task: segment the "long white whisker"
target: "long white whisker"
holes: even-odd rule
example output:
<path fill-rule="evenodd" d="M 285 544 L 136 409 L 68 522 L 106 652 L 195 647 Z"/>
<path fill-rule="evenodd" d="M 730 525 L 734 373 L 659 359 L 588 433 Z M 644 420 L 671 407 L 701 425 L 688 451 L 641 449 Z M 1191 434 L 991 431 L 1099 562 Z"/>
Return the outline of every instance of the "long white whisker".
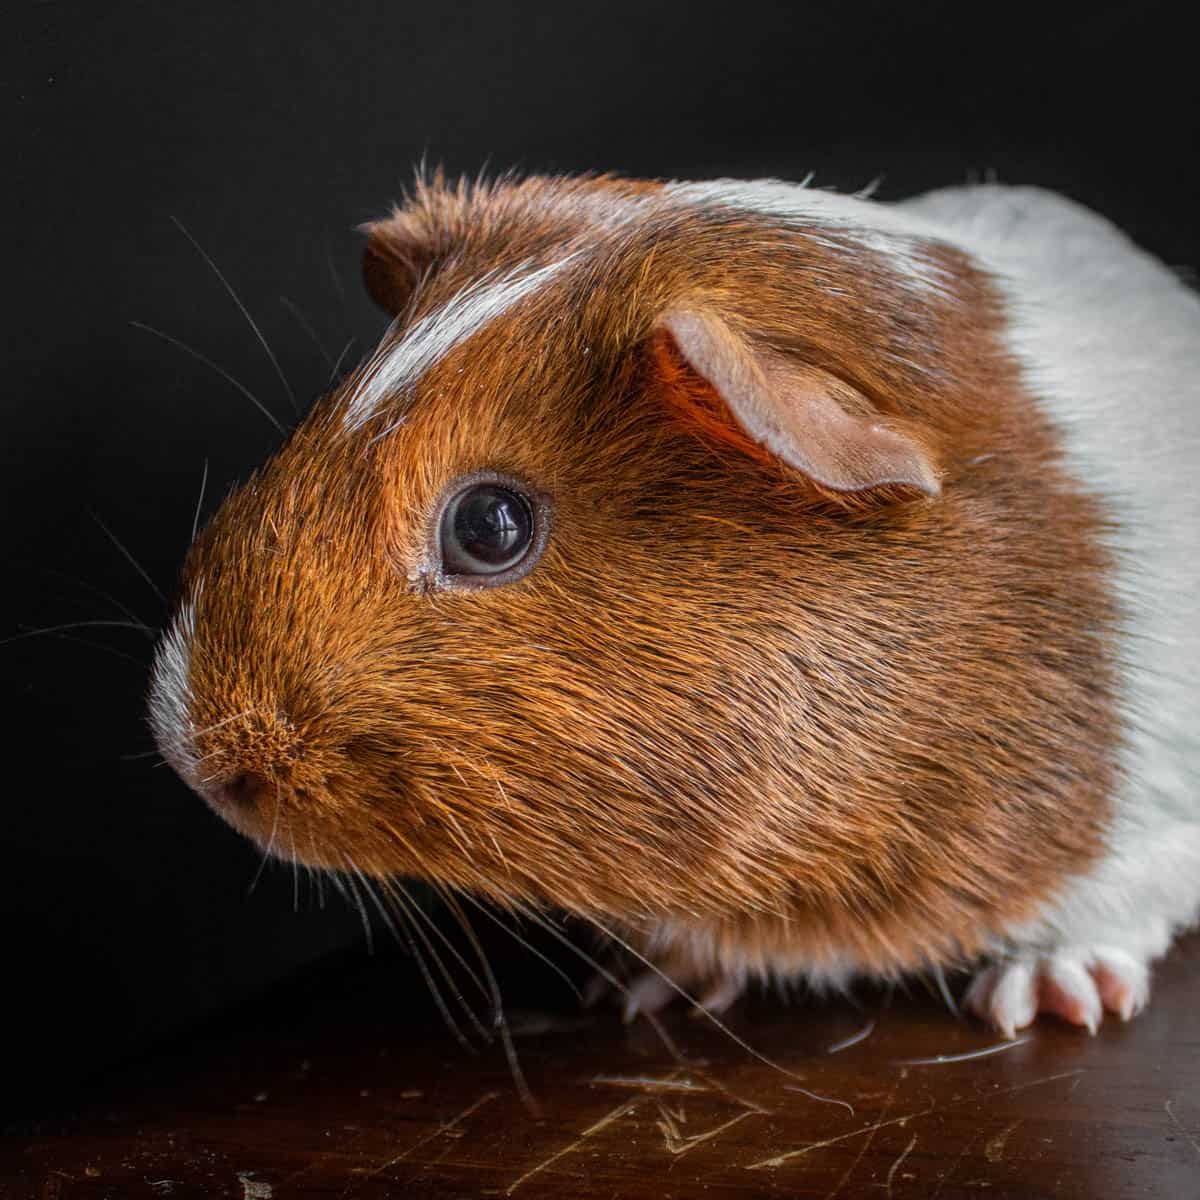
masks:
<path fill-rule="evenodd" d="M 275 811 L 272 826 L 267 845 L 263 852 L 257 869 L 249 887 L 247 894 L 253 894 L 273 849 L 279 824 L 279 818 L 281 809 L 279 784 L 276 784 Z"/>
<path fill-rule="evenodd" d="M 119 551 L 141 576 L 148 585 L 154 592 L 160 601 L 166 602 L 165 596 L 142 565 L 138 562 L 126 547 L 95 513 L 90 513 L 91 518 L 100 528 Z"/>
<path fill-rule="evenodd" d="M 938 986 L 939 993 L 951 1014 L 961 1022 L 962 1016 L 947 983 L 943 969 L 935 965 L 932 969 L 931 973 Z"/>
<path fill-rule="evenodd" d="M 111 619 L 75 621 L 41 628 L 24 629 L 19 633 L 0 640 L 0 646 L 34 637 L 60 633 L 85 628 L 116 628 L 133 629 L 152 637 L 156 631 L 152 627 L 139 622 Z"/>
<path fill-rule="evenodd" d="M 148 664 L 134 656 L 102 643 L 94 642 L 84 638 L 74 637 L 67 634 L 50 631 L 36 631 L 19 635 L 0 641 L 0 645 L 21 640 L 25 637 L 31 637 L 38 633 L 43 633 L 57 640 L 70 642 L 112 655 L 135 665 L 141 671 L 146 671 Z"/>
<path fill-rule="evenodd" d="M 310 322 L 298 307 L 288 297 L 280 296 L 281 305 L 290 313 L 308 336 L 322 358 L 327 368 L 332 371 L 334 367 L 333 361 L 321 342 Z"/>
<path fill-rule="evenodd" d="M 486 1041 L 491 1041 L 491 1035 L 482 1024 L 463 996 L 448 969 L 435 948 L 416 920 L 413 914 L 417 906 L 406 904 L 395 893 L 389 893 L 390 898 L 397 904 L 397 912 L 404 915 L 432 958 L 448 988 L 478 1034 Z M 427 981 L 441 1009 L 444 1005 L 439 990 L 435 987 L 431 979 L 427 977 Z M 420 960 L 420 949 L 409 938 L 410 946 Z M 456 1030 L 457 1026 L 450 1017 L 452 1028 Z"/>
<path fill-rule="evenodd" d="M 177 338 L 145 323 L 137 321 L 130 321 L 132 326 L 159 338 L 187 353 L 214 371 L 250 401 L 255 407 L 275 428 L 282 435 L 286 434 L 285 428 L 279 421 L 254 394 L 226 370 L 204 354 Z"/>
<path fill-rule="evenodd" d="M 464 921 L 460 922 L 472 942 L 488 985 L 493 1007 L 493 1023 L 498 1032 L 515 1086 L 528 1111 L 536 1118 L 541 1118 L 542 1110 L 532 1093 L 521 1067 L 503 1005 L 503 998 L 497 980 L 489 962 L 468 923 Z M 444 892 L 444 897 L 449 905 L 453 903 L 451 896 Z"/>
<path fill-rule="evenodd" d="M 289 830 L 290 852 L 290 859 L 292 867 L 293 893 L 293 911 L 298 914 L 299 908 L 299 878 L 298 863 L 295 846 L 295 838 L 294 831 Z"/>
<path fill-rule="evenodd" d="M 413 957 L 447 1029 L 461 1046 L 472 1054 L 477 1053 L 476 1049 L 465 1036 L 451 1012 L 419 947 L 412 937 L 407 924 L 402 925 L 403 934 L 385 913 L 384 918 L 396 939 L 406 945 Z M 382 914 L 383 910 L 378 898 L 371 893 Z M 398 910 L 397 915 L 406 916 Z"/>
<path fill-rule="evenodd" d="M 511 938 L 515 940 L 526 951 L 541 961 L 563 980 L 578 999 L 582 1000 L 582 993 L 565 971 L 539 950 L 527 939 L 500 918 L 500 916 L 484 903 L 468 896 L 473 902 L 476 908 L 497 925 Z"/>
<path fill-rule="evenodd" d="M 332 384 L 336 379 L 346 357 L 349 353 L 354 345 L 356 339 L 351 338 L 346 343 L 333 365 L 329 378 L 329 383 Z"/>
<path fill-rule="evenodd" d="M 40 568 L 47 573 L 54 575 L 78 586 L 109 602 L 131 620 L 140 624 L 144 624 L 139 614 L 130 607 L 111 594 L 84 580 L 74 577 L 69 574 L 53 568 Z"/>
<path fill-rule="evenodd" d="M 203 465 L 203 469 L 199 495 L 195 508 L 194 516 L 191 531 L 191 540 L 194 541 L 197 532 L 206 489 L 209 469 L 209 461 L 205 457 Z"/>
<path fill-rule="evenodd" d="M 178 218 L 172 215 L 171 220 L 192 245 L 212 270 L 249 324 L 268 357 L 287 394 L 293 412 L 298 414 L 298 408 L 294 393 L 275 355 L 269 346 L 261 330 L 229 282 L 213 260 Z"/>
<path fill-rule="evenodd" d="M 359 913 L 364 932 L 368 955 L 374 955 L 374 939 L 368 913 L 356 886 L 354 878 L 350 875 L 345 875 L 344 878 L 353 902 Z M 349 859 L 343 856 L 345 861 L 352 866 Z"/>
<path fill-rule="evenodd" d="M 315 881 L 318 899 L 318 906 L 322 911 L 325 907 L 325 896 L 323 882 L 327 872 L 322 869 L 316 869 L 315 876 Z M 318 859 L 316 848 L 315 833 L 310 825 L 309 834 L 311 855 L 314 862 Z"/>
<path fill-rule="evenodd" d="M 415 928 L 420 932 L 419 922 L 424 921 L 431 932 L 435 934 L 452 957 L 465 971 L 485 1000 L 490 1001 L 491 998 L 482 980 L 430 915 L 424 911 L 419 902 L 389 880 L 380 880 L 379 885 L 394 902 L 402 906 L 412 919 Z M 430 952 L 438 959 L 437 953 L 431 945 Z"/>
<path fill-rule="evenodd" d="M 328 243 L 326 241 L 325 248 L 325 260 L 332 280 L 339 299 L 344 306 L 346 302 L 346 293 L 341 279 L 337 272 L 333 259 L 332 253 Z"/>

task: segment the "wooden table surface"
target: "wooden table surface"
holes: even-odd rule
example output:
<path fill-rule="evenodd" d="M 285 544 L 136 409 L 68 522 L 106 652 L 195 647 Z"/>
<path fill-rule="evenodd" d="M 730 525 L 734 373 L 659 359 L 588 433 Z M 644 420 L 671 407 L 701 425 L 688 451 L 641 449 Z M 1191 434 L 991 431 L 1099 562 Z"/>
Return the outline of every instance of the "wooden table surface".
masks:
<path fill-rule="evenodd" d="M 954 1016 L 919 984 L 905 992 L 865 992 L 848 999 L 749 997 L 728 1014 L 728 1029 L 755 1051 L 681 1009 L 669 1012 L 658 1032 L 642 1019 L 626 1028 L 610 1008 L 583 1012 L 561 982 L 529 955 L 499 965 L 517 1057 L 540 1116 L 521 1100 L 501 1045 L 465 1051 L 438 1020 L 416 964 L 400 955 L 343 962 L 251 1002 L 231 1020 L 100 1082 L 83 1098 L 66 1097 L 60 1114 L 17 1126 L 0 1143 L 0 1192 L 6 1199 L 193 1197 L 267 1198 L 574 1197 L 803 1197 L 844 1198 L 971 1197 L 1200 1198 L 1200 937 L 1191 937 L 1158 969 L 1151 1007 L 1127 1027 L 1109 1021 L 1095 1038 L 1047 1020 L 1013 1044 Z M 482 1041 L 459 1010 L 464 1037 Z"/>

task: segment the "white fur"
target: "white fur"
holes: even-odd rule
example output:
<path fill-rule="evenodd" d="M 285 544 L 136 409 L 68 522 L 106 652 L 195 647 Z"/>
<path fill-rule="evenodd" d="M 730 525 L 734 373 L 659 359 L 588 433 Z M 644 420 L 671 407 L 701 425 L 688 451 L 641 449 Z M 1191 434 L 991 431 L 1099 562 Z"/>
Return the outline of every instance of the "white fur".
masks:
<path fill-rule="evenodd" d="M 408 390 L 427 371 L 449 352 L 521 300 L 539 290 L 566 266 L 574 256 L 570 255 L 538 270 L 531 270 L 527 264 L 474 281 L 441 307 L 418 321 L 396 341 L 385 339 L 364 372 L 362 380 L 347 402 L 343 417 L 345 430 L 352 432 L 360 428 L 376 414 L 384 401 Z"/>
<path fill-rule="evenodd" d="M 716 204 L 772 216 L 790 223 L 816 244 L 831 244 L 812 228 L 821 226 L 841 233 L 856 244 L 879 255 L 898 272 L 900 281 L 919 295 L 942 291 L 948 285 L 944 269 L 928 252 L 931 244 L 939 240 L 936 230 L 908 218 L 903 211 L 853 197 L 770 179 L 751 181 L 721 179 L 696 183 L 668 184 L 668 193 L 689 203 Z"/>
<path fill-rule="evenodd" d="M 190 684 L 191 644 L 196 625 L 196 607 L 193 600 L 181 605 L 173 621 L 160 640 L 155 655 L 148 707 L 151 725 L 160 751 L 183 778 L 190 779 L 196 765 L 191 708 L 194 697 Z"/>
<path fill-rule="evenodd" d="M 1009 308 L 1009 342 L 1023 366 L 1027 384 L 1062 430 L 1071 470 L 1083 484 L 1103 498 L 1116 521 L 1111 543 L 1120 563 L 1117 589 L 1127 614 L 1123 651 L 1126 733 L 1121 786 L 1107 854 L 1094 870 L 1068 884 L 1033 924 L 1004 932 L 1016 947 L 1115 944 L 1142 958 L 1163 954 L 1174 931 L 1196 919 L 1200 903 L 1200 487 L 1200 298 L 1108 222 L 1063 198 L 1036 189 L 984 186 L 935 192 L 904 204 L 905 212 L 928 220 L 975 255 L 993 273 Z"/>

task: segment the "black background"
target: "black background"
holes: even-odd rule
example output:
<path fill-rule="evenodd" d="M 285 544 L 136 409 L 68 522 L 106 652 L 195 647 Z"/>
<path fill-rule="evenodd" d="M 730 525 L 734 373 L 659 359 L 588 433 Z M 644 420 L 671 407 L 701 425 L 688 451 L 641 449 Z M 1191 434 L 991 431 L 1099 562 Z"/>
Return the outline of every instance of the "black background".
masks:
<path fill-rule="evenodd" d="M 289 400 L 252 330 L 175 220 L 218 262 L 274 350 L 302 408 L 328 384 L 330 358 L 358 359 L 385 324 L 360 292 L 356 223 L 385 211 L 423 155 L 452 169 L 609 170 L 645 176 L 778 175 L 853 189 L 881 177 L 881 199 L 985 177 L 1052 187 L 1106 213 L 1167 262 L 1186 270 L 1200 261 L 1195 65 L 1177 21 L 1183 6 L 1136 3 L 1020 8 L 942 3 L 721 4 L 618 0 L 607 4 L 187 3 L 37 3 L 6 9 L 2 96 L 4 184 L 3 601 L 0 637 L 69 622 L 127 619 L 105 592 L 157 627 L 165 605 L 93 519 L 104 522 L 165 594 L 189 539 L 204 461 L 209 473 L 204 512 L 278 444 L 278 434 L 242 394 L 182 350 L 132 325 L 142 321 L 212 358 L 290 425 Z M 259 859 L 149 756 L 142 707 L 150 642 L 136 629 L 90 626 L 0 644 L 0 674 L 8 708 L 0 792 L 0 984 L 9 1102 L 69 1098 L 78 1079 L 342 946 L 362 946 L 358 919 L 339 902 L 320 910 L 306 884 L 295 913 L 291 874 L 271 867 L 248 895 Z"/>

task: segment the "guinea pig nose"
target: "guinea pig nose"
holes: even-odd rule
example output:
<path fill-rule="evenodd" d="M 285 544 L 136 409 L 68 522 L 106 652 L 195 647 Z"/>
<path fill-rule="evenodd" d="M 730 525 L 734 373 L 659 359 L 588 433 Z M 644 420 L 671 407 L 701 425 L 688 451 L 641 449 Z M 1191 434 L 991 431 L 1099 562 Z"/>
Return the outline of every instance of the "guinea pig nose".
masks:
<path fill-rule="evenodd" d="M 242 771 L 218 785 L 216 789 L 216 801 L 226 808 L 248 811 L 257 808 L 268 793 L 269 783 L 263 776 L 251 771 Z"/>

